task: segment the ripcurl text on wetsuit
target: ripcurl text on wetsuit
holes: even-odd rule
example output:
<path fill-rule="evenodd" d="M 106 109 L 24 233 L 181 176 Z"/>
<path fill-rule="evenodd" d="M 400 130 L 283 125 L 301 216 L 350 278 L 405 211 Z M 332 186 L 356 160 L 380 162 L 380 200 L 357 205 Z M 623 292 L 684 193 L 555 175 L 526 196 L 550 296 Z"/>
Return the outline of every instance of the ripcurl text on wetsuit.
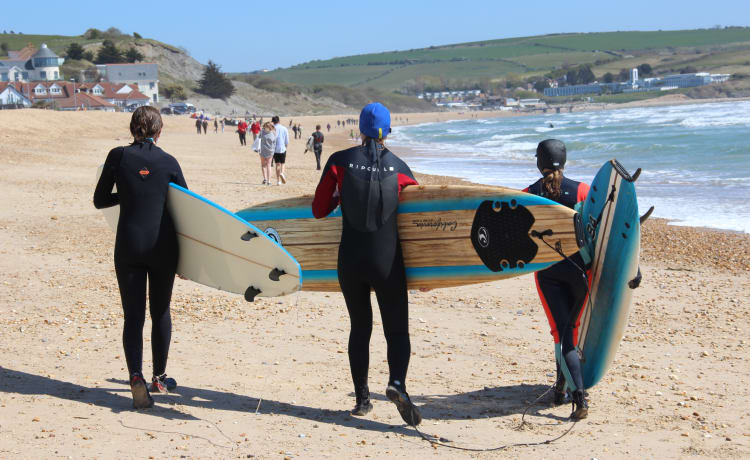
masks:
<path fill-rule="evenodd" d="M 186 188 L 186 183 L 177 160 L 149 141 L 144 141 L 111 150 L 108 155 L 94 194 L 94 206 L 99 209 L 120 204 L 120 211 L 114 251 L 114 262 L 124 313 L 123 343 L 129 374 L 142 373 L 142 332 L 145 320 L 146 284 L 148 278 L 150 310 L 153 325 L 151 334 L 154 371 L 154 375 L 160 375 L 165 372 L 171 336 L 171 318 L 169 308 L 179 252 L 174 224 L 166 208 L 168 185 L 171 181 Z M 113 185 L 117 186 L 117 192 L 113 193 Z"/>
<path fill-rule="evenodd" d="M 577 343 L 578 328 L 580 323 L 580 315 L 587 297 L 588 288 L 586 279 L 579 268 L 575 267 L 566 259 L 546 269 L 535 273 L 535 278 L 539 295 L 551 328 L 551 333 L 557 346 L 561 346 L 561 353 L 569 374 L 565 377 L 573 382 L 576 388 L 583 389 L 582 371 L 575 347 Z M 574 181 L 563 176 L 559 197 L 548 196 L 540 179 L 523 191 L 550 199 L 572 209 L 577 203 L 586 200 L 589 189 L 587 184 Z M 569 256 L 580 268 L 586 266 L 579 252 Z M 562 331 L 563 337 L 559 337 Z"/>
<path fill-rule="evenodd" d="M 348 349 L 352 378 L 356 389 L 367 385 L 369 362 L 369 343 L 372 331 L 372 308 L 370 300 L 371 288 L 375 291 L 379 306 L 387 345 L 387 357 L 389 365 L 389 383 L 397 382 L 403 390 L 411 352 L 408 328 L 408 300 L 405 271 L 396 218 L 400 192 L 406 185 L 418 184 L 407 165 L 386 148 L 372 141 L 366 146 L 360 146 L 334 153 L 326 163 L 312 206 L 314 217 L 319 218 L 327 216 L 341 203 L 343 227 L 338 256 L 338 271 L 339 281 L 350 316 L 351 326 Z"/>

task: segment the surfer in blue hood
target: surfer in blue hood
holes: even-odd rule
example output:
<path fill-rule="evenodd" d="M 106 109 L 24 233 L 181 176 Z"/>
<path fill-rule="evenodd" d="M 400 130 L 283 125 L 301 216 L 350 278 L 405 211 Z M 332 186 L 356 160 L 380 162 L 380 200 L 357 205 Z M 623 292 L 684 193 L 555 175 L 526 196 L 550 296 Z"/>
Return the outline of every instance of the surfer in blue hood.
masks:
<path fill-rule="evenodd" d="M 562 404 L 571 399 L 574 407 L 570 418 L 577 419 L 586 418 L 588 411 L 588 403 L 585 397 L 580 360 L 576 348 L 580 317 L 588 292 L 588 280 L 579 267 L 586 266 L 579 252 L 544 270 L 534 273 L 539 295 L 551 328 L 551 334 L 554 338 L 557 373 L 554 400 L 556 404 Z M 536 152 L 537 166 L 543 177 L 523 191 L 547 198 L 573 209 L 577 203 L 585 201 L 589 190 L 588 185 L 564 177 L 563 172 L 567 157 L 566 145 L 561 141 L 554 139 L 548 139 L 539 143 Z"/>
<path fill-rule="evenodd" d="M 390 131 L 390 113 L 384 105 L 376 102 L 364 107 L 360 115 L 359 124 L 362 142 L 360 146 L 337 152 L 330 156 L 325 166 L 312 203 L 312 211 L 316 218 L 325 217 L 340 205 L 342 214 L 343 227 L 338 256 L 338 278 L 350 318 L 351 326 L 348 345 L 348 353 L 356 400 L 352 415 L 363 416 L 372 410 L 368 386 L 369 344 L 372 331 L 372 309 L 369 292 L 375 291 L 381 315 L 386 340 L 389 375 L 386 395 L 395 405 L 406 424 L 415 425 L 421 423 L 421 415 L 407 393 L 405 382 L 411 351 L 408 327 L 408 299 L 405 270 L 396 217 L 400 193 L 403 188 L 417 183 L 408 166 L 383 144 Z"/>

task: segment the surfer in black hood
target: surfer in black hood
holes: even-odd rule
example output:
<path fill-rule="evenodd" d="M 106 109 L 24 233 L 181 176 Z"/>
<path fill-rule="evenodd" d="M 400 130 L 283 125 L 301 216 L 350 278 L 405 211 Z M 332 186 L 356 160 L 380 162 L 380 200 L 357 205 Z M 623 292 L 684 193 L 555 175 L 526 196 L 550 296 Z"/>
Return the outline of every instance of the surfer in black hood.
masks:
<path fill-rule="evenodd" d="M 576 348 L 580 317 L 588 291 L 588 280 L 579 267 L 586 266 L 579 252 L 546 269 L 535 273 L 538 292 L 551 328 L 551 333 L 555 342 L 555 354 L 557 366 L 557 376 L 554 399 L 556 404 L 563 404 L 572 398 L 574 406 L 571 418 L 580 419 L 587 417 L 588 403 L 585 397 L 580 360 Z M 563 172 L 567 156 L 565 144 L 557 139 L 549 139 L 539 142 L 536 153 L 538 170 L 544 176 L 523 191 L 553 200 L 572 209 L 580 202 L 585 201 L 589 190 L 588 185 L 564 177 Z"/>
<path fill-rule="evenodd" d="M 187 188 L 180 166 L 175 158 L 156 146 L 163 125 L 158 110 L 150 106 L 143 106 L 134 111 L 129 128 L 135 140 L 130 145 L 113 149 L 109 152 L 94 194 L 94 205 L 98 209 L 119 205 L 120 211 L 114 249 L 114 263 L 124 314 L 123 343 L 135 409 L 146 408 L 154 404 L 149 392 L 165 392 L 176 388 L 176 380 L 167 377 L 165 372 L 171 336 L 170 303 L 178 257 L 178 245 L 174 224 L 166 208 L 167 193 L 170 181 Z M 147 387 L 142 374 L 142 335 L 145 319 L 147 280 L 152 328 L 151 334 L 153 365 L 153 378 Z M 115 184 L 118 191 L 112 192 Z"/>
<path fill-rule="evenodd" d="M 372 408 L 368 389 L 369 344 L 372 331 L 372 309 L 369 291 L 375 291 L 380 310 L 387 347 L 389 378 L 386 395 L 397 407 L 402 418 L 407 424 L 416 425 L 422 420 L 419 411 L 411 401 L 406 391 L 405 381 L 411 352 L 408 328 L 408 300 L 405 271 L 397 224 L 397 212 L 400 191 L 405 187 L 417 183 L 407 165 L 385 147 L 384 140 L 390 132 L 390 112 L 382 104 L 375 102 L 363 107 L 359 120 L 362 142 L 360 146 L 333 153 L 326 164 L 312 204 L 313 215 L 317 218 L 327 217 L 340 203 L 342 215 L 343 227 L 338 256 L 338 277 L 350 317 L 351 327 L 348 346 L 349 359 L 356 399 L 352 415 L 366 415 Z"/>

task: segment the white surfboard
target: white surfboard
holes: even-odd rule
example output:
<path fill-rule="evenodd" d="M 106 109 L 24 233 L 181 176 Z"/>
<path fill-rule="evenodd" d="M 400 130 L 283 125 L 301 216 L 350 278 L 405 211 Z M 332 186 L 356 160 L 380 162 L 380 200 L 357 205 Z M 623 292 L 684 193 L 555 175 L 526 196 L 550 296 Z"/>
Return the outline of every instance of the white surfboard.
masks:
<path fill-rule="evenodd" d="M 286 250 L 258 229 L 233 213 L 201 196 L 176 184 L 170 183 L 167 198 L 167 208 L 175 224 L 180 253 L 177 269 L 179 275 L 204 285 L 225 291 L 244 295 L 250 302 L 256 297 L 272 297 L 290 294 L 301 289 L 302 282 L 300 265 Z M 116 232 L 119 215 L 119 206 L 102 209 L 110 229 Z M 97 173 L 97 177 L 101 174 L 102 166 Z"/>

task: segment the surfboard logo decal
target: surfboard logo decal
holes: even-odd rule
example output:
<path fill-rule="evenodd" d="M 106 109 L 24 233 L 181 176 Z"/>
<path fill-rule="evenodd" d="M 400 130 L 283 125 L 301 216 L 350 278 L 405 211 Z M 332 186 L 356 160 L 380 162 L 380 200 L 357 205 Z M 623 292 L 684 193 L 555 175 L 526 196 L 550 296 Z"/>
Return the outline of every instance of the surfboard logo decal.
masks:
<path fill-rule="evenodd" d="M 489 246 L 489 234 L 486 228 L 484 227 L 480 227 L 478 231 L 477 238 L 478 236 L 478 242 L 481 247 L 486 248 Z"/>
<path fill-rule="evenodd" d="M 507 271 L 518 268 L 522 268 L 536 257 L 538 247 L 528 234 L 535 221 L 533 214 L 524 206 L 519 204 L 513 199 L 510 203 L 506 201 L 499 202 L 492 200 L 485 200 L 478 207 L 475 214 L 470 235 L 472 244 L 477 254 L 488 269 L 494 272 Z"/>
<path fill-rule="evenodd" d="M 282 243 L 281 238 L 279 234 L 274 228 L 270 227 L 264 230 L 265 233 L 273 240 L 280 245 L 282 245 Z"/>

